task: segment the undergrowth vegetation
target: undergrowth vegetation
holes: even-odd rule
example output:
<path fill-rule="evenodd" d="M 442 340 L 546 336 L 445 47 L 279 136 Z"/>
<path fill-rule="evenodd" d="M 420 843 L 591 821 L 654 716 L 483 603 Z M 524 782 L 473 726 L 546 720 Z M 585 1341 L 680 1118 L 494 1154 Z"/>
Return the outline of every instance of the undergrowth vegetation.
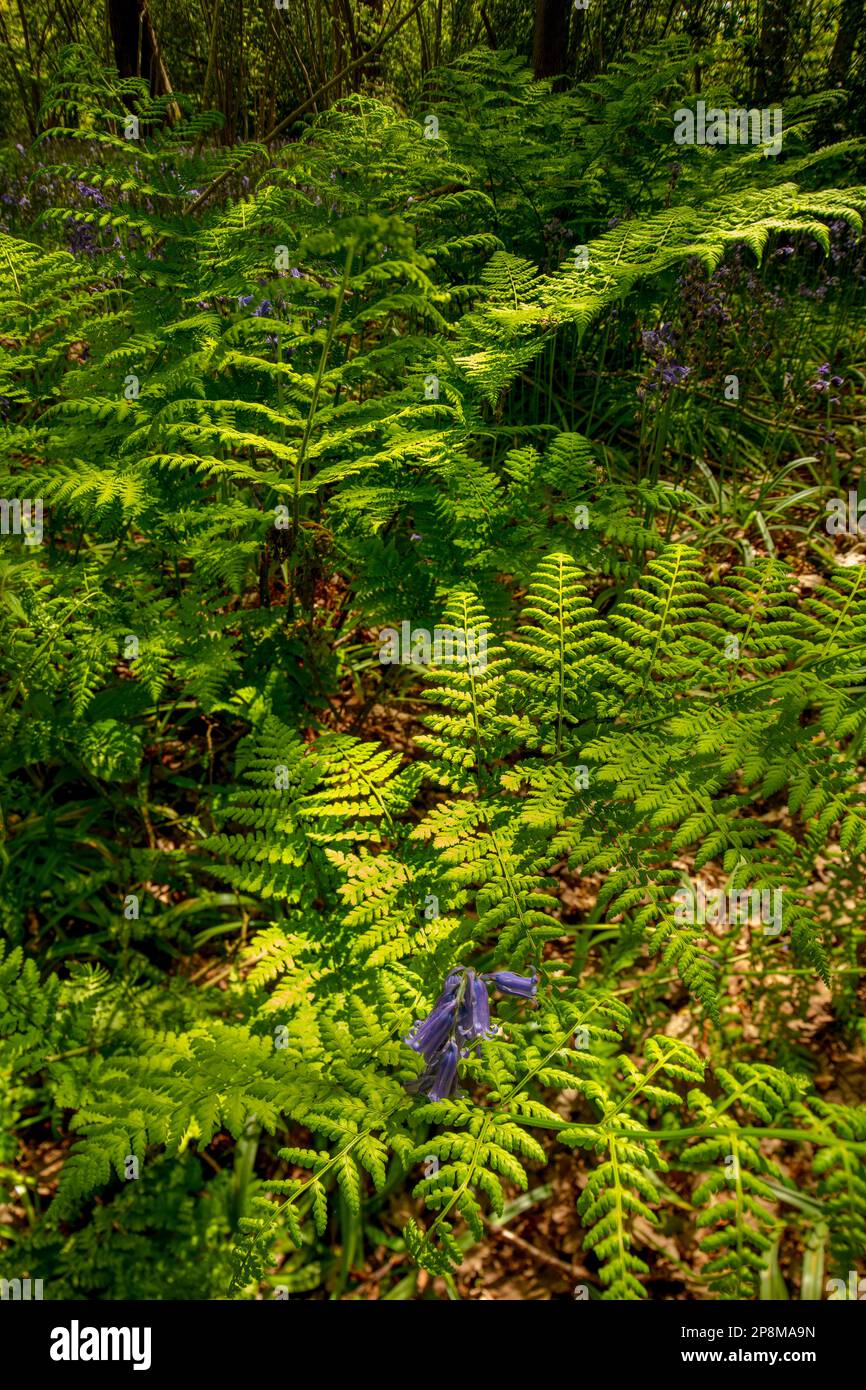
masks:
<path fill-rule="evenodd" d="M 43 1277 L 47 1297 L 357 1297 L 373 1252 L 393 1261 L 378 1297 L 457 1293 L 462 1260 L 496 1226 L 545 1199 L 545 1177 L 567 1154 L 578 1296 L 642 1299 L 661 1276 L 679 1297 L 819 1296 L 866 1258 L 866 1096 L 833 1072 L 843 1055 L 863 1059 L 863 884 L 866 849 L 866 571 L 861 533 L 826 526 L 828 499 L 857 499 L 863 454 L 866 270 L 862 141 L 825 136 L 839 93 L 790 98 L 781 156 L 750 146 L 674 145 L 673 111 L 696 100 L 693 47 L 669 37 L 576 86 L 535 79 L 521 58 L 485 48 L 431 73 L 416 108 L 362 90 L 307 118 L 290 141 L 218 143 L 219 118 L 196 101 L 105 70 L 84 45 L 63 51 L 30 146 L 4 150 L 0 240 L 0 495 L 43 508 L 1 547 L 0 1170 L 4 1277 Z M 721 59 L 700 91 L 708 105 L 728 106 Z M 465 659 L 435 658 L 443 632 Z"/>

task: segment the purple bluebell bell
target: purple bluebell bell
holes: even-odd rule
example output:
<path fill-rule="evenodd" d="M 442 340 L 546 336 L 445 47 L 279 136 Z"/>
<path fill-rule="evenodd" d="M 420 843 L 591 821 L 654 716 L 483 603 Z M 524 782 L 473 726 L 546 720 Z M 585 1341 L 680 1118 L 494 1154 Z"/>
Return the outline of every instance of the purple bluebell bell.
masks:
<path fill-rule="evenodd" d="M 405 1040 L 408 1046 L 420 1053 L 429 1061 L 441 1050 L 453 1032 L 457 1014 L 457 994 L 439 1000 L 425 1020 L 418 1020 Z"/>
<path fill-rule="evenodd" d="M 254 297 L 251 293 L 250 295 L 239 296 L 237 301 L 239 306 L 246 307 L 251 303 Z"/>
<path fill-rule="evenodd" d="M 420 1075 L 406 1083 L 406 1090 L 412 1094 L 425 1094 L 429 1099 L 438 1100 L 447 1098 L 456 1092 L 456 1070 L 460 1053 L 456 1042 L 452 1039 L 438 1052 L 426 1066 Z"/>
<path fill-rule="evenodd" d="M 483 979 L 475 975 L 473 971 L 468 971 L 466 988 L 463 992 L 458 1013 L 457 1026 L 457 1034 L 462 1042 L 476 1042 L 490 1035 L 491 1026 L 489 1000 L 486 986 Z"/>
<path fill-rule="evenodd" d="M 427 1094 L 432 1101 L 444 1100 L 453 1094 L 456 1086 L 459 1052 L 457 1044 L 453 1039 L 447 1043 L 439 1057 L 437 1070 L 431 1087 Z"/>
<path fill-rule="evenodd" d="M 486 974 L 481 978 L 491 981 L 497 989 L 504 993 L 525 998 L 535 997 L 539 975 L 523 976 L 507 971 L 499 971 Z"/>

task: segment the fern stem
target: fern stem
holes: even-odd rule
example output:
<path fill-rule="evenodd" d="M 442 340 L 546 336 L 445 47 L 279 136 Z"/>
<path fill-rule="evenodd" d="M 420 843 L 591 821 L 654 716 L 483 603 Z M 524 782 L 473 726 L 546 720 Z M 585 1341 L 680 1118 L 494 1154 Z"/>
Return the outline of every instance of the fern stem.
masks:
<path fill-rule="evenodd" d="M 790 1142 L 809 1143 L 819 1147 L 841 1147 L 853 1153 L 866 1155 L 866 1141 L 856 1141 L 844 1139 L 838 1135 L 814 1130 L 737 1125 L 731 1132 L 763 1138 Z M 680 1139 L 706 1138 L 728 1132 L 724 1126 L 704 1125 L 664 1130 L 632 1129 L 627 1130 L 628 1137 L 641 1140 L 676 1141 Z M 603 1121 L 596 1124 L 534 1116 L 508 1111 L 496 1111 L 499 1115 L 528 1128 L 539 1128 L 556 1132 L 567 1130 L 586 1130 L 588 1135 L 598 1131 Z"/>
<path fill-rule="evenodd" d="M 310 437 L 318 406 L 326 365 L 338 322 L 350 276 L 355 244 L 354 239 L 349 245 L 340 286 L 323 345 L 313 389 L 310 405 L 301 442 L 294 465 L 293 482 L 293 540 L 296 546 L 299 526 L 300 500 L 300 486 L 303 479 L 303 470 Z"/>

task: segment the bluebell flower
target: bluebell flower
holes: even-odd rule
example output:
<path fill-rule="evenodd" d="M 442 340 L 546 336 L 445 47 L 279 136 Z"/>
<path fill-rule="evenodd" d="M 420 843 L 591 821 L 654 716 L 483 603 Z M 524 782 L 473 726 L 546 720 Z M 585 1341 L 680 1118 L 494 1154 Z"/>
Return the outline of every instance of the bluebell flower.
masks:
<path fill-rule="evenodd" d="M 661 367 L 661 378 L 664 384 L 670 385 L 678 383 L 686 378 L 689 374 L 691 369 L 686 366 L 675 364 L 666 364 Z"/>
<path fill-rule="evenodd" d="M 77 256 L 81 254 L 89 256 L 95 256 L 99 248 L 94 228 L 89 221 L 80 220 L 71 215 L 65 219 L 66 231 L 72 253 Z"/>
<path fill-rule="evenodd" d="M 524 998 L 531 998 L 535 995 L 539 978 L 537 974 L 525 977 L 508 971 L 499 971 L 486 974 L 481 978 L 491 981 L 501 992 Z"/>
<path fill-rule="evenodd" d="M 641 334 L 642 345 L 647 354 L 655 360 L 660 360 L 673 344 L 673 332 L 670 324 L 662 324 L 659 329 L 644 330 Z"/>
<path fill-rule="evenodd" d="M 421 1075 L 406 1083 L 406 1090 L 413 1094 L 425 1094 L 429 1099 L 438 1100 L 444 1099 L 456 1093 L 456 1074 L 459 1057 L 459 1050 L 454 1040 L 450 1040 L 427 1065 Z"/>
<path fill-rule="evenodd" d="M 94 203 L 98 207 L 102 209 L 107 208 L 108 204 L 103 192 L 98 188 L 88 185 L 81 181 L 76 181 L 75 186 L 82 197 Z"/>
<path fill-rule="evenodd" d="M 242 296 L 238 296 L 238 302 L 239 306 L 246 307 L 251 303 L 254 297 L 252 294 Z"/>
<path fill-rule="evenodd" d="M 267 300 L 263 300 L 254 311 L 253 316 L 258 317 L 266 317 L 270 316 L 272 307 L 271 302 Z"/>
<path fill-rule="evenodd" d="M 410 1093 L 423 1093 L 434 1101 L 455 1094 L 459 1058 L 467 1056 L 470 1049 L 493 1034 L 487 985 L 488 980 L 504 992 L 526 998 L 535 995 L 538 976 L 524 977 L 507 971 L 478 975 L 472 968 L 459 967 L 447 974 L 443 989 L 426 1018 L 417 1020 L 404 1040 L 409 1047 L 422 1054 L 426 1065 L 421 1074 L 406 1084 Z"/>
<path fill-rule="evenodd" d="M 490 1032 L 490 1014 L 489 1001 L 486 985 L 482 979 L 469 970 L 467 984 L 460 1003 L 457 1024 L 457 1034 L 463 1042 L 475 1042 L 488 1036 Z"/>
<path fill-rule="evenodd" d="M 458 1058 L 459 1054 L 456 1042 L 452 1040 L 447 1043 L 440 1057 L 437 1070 L 431 1087 L 427 1094 L 431 1100 L 436 1101 L 446 1099 L 454 1093 L 456 1083 Z"/>
<path fill-rule="evenodd" d="M 448 1040 L 455 1026 L 457 1014 L 457 993 L 440 999 L 426 1019 L 417 1021 L 410 1033 L 405 1040 L 408 1046 L 425 1056 L 426 1061 L 432 1061 Z"/>
<path fill-rule="evenodd" d="M 837 375 L 830 376 L 831 369 L 829 363 L 824 363 L 817 368 L 817 380 L 808 384 L 808 389 L 821 393 L 827 393 L 831 387 L 838 387 L 844 384 L 844 379 Z M 831 396 L 830 401 L 837 404 L 840 398 Z"/>

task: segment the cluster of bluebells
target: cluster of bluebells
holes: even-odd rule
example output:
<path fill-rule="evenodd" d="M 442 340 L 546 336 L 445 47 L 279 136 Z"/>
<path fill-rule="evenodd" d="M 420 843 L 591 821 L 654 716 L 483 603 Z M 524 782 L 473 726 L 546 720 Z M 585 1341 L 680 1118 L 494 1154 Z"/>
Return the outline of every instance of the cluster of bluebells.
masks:
<path fill-rule="evenodd" d="M 829 224 L 830 255 L 827 262 L 823 250 L 816 241 L 809 243 L 807 249 L 817 257 L 817 267 L 812 282 L 799 284 L 797 292 L 799 296 L 821 302 L 833 291 L 844 285 L 861 285 L 866 277 L 866 238 L 858 237 L 845 220 L 837 219 Z M 834 268 L 843 274 L 833 273 Z"/>
<path fill-rule="evenodd" d="M 707 336 L 732 322 L 731 295 L 737 271 L 736 265 L 730 262 L 723 263 L 708 277 L 698 257 L 690 257 L 684 271 L 676 281 L 680 296 L 680 316 L 691 334 Z"/>
<path fill-rule="evenodd" d="M 698 258 L 691 258 L 684 273 L 677 282 L 681 295 L 681 318 L 691 344 L 702 345 L 706 365 L 712 365 L 712 356 L 722 350 L 723 329 L 736 322 L 741 337 L 751 345 L 756 356 L 762 357 L 779 335 L 775 316 L 785 307 L 779 284 L 769 285 L 763 276 L 756 274 L 743 247 L 738 247 L 708 277 Z M 795 252 L 793 247 L 785 244 L 774 255 L 784 260 Z"/>
<path fill-rule="evenodd" d="M 253 311 L 253 317 L 272 317 L 272 302 L 263 298 Z M 238 297 L 238 305 L 241 307 L 248 307 L 252 302 L 255 296 L 251 294 Z"/>
<path fill-rule="evenodd" d="M 80 197 L 86 202 L 91 202 L 98 208 L 103 210 L 109 207 L 108 202 L 102 190 L 94 186 L 86 184 L 82 181 L 75 181 L 74 185 Z"/>
<path fill-rule="evenodd" d="M 77 218 L 73 215 L 69 215 L 65 220 L 66 236 L 72 255 L 94 257 L 100 249 L 96 230 L 90 221 Z"/>
<path fill-rule="evenodd" d="M 94 257 L 101 249 L 96 225 L 86 218 L 79 218 L 71 213 L 65 220 L 66 235 L 70 250 L 76 256 Z M 73 185 L 82 203 L 91 204 L 97 209 L 104 210 L 110 205 L 101 189 L 76 179 Z M 120 246 L 119 239 L 115 238 L 115 248 Z"/>
<path fill-rule="evenodd" d="M 807 388 L 820 394 L 827 394 L 833 389 L 841 387 L 844 383 L 844 379 L 837 375 L 831 375 L 831 369 L 829 363 L 825 363 L 817 368 L 817 379 L 809 383 Z M 835 395 L 829 395 L 829 404 L 839 404 L 839 397 Z"/>
<path fill-rule="evenodd" d="M 406 1086 L 411 1092 L 425 1094 L 432 1101 L 444 1100 L 456 1093 L 458 1060 L 468 1055 L 470 1049 L 493 1034 L 488 993 L 488 983 L 504 993 L 524 998 L 532 998 L 537 990 L 538 975 L 525 977 L 506 971 L 477 974 L 473 969 L 460 967 L 450 972 L 445 979 L 444 988 L 427 1017 L 417 1021 L 404 1041 L 425 1059 L 424 1071 Z"/>
<path fill-rule="evenodd" d="M 813 392 L 827 401 L 829 414 L 829 407 L 840 404 L 840 397 L 837 393 L 839 389 L 844 386 L 844 378 L 833 373 L 829 363 L 825 362 L 817 368 L 815 380 L 806 383 L 806 390 Z M 834 445 L 838 442 L 836 432 L 830 428 L 830 419 L 818 425 L 818 433 L 824 445 Z M 801 405 L 797 405 L 794 412 L 798 414 L 805 408 Z"/>
<path fill-rule="evenodd" d="M 14 192 L 6 190 L 0 197 L 0 203 L 9 207 L 16 207 L 22 210 L 27 210 L 30 206 L 30 200 L 26 193 L 22 191 L 18 191 L 21 186 L 16 183 Z"/>
<path fill-rule="evenodd" d="M 642 333 L 641 344 L 652 364 L 639 385 L 638 396 L 642 398 L 654 391 L 657 399 L 688 378 L 717 380 L 720 372 L 728 370 L 733 331 L 736 335 L 739 367 L 742 372 L 774 350 L 779 338 L 779 317 L 785 307 L 782 280 L 793 273 L 788 268 L 790 258 L 796 257 L 796 247 L 785 242 L 772 253 L 762 274 L 756 273 L 746 248 L 737 246 L 709 276 L 698 257 L 690 257 L 676 282 L 678 293 L 674 322 Z M 770 280 L 766 272 L 770 265 L 776 273 Z"/>
<path fill-rule="evenodd" d="M 276 301 L 276 305 L 266 298 L 260 301 L 252 311 L 252 316 L 259 318 L 274 318 L 284 313 L 287 307 L 285 298 L 280 298 Z M 238 307 L 247 309 L 253 302 L 256 296 L 252 294 L 237 296 Z M 276 333 L 266 333 L 265 338 L 265 343 L 272 351 L 276 351 L 278 344 L 278 337 Z M 288 357 L 293 355 L 295 348 L 290 346 L 284 349 L 284 356 Z M 290 273 L 294 277 L 299 278 L 301 274 L 300 270 L 293 268 Z"/>
<path fill-rule="evenodd" d="M 664 324 L 658 329 L 644 330 L 641 335 L 641 345 L 652 364 L 639 385 L 637 394 L 642 400 L 648 391 L 665 390 L 684 381 L 689 376 L 690 367 L 674 361 L 676 337 L 670 324 Z"/>
<path fill-rule="evenodd" d="M 847 222 L 841 219 L 836 219 L 829 224 L 830 246 L 830 258 L 835 265 L 844 265 L 848 281 L 862 283 L 866 277 L 866 238 L 856 233 Z"/>

